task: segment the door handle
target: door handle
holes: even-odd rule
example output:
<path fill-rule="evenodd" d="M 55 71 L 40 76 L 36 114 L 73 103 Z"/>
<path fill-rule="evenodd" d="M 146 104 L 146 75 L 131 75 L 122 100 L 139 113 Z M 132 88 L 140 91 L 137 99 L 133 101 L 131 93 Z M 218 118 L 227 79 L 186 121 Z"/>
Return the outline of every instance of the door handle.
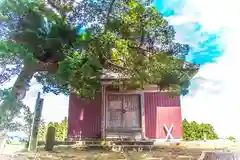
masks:
<path fill-rule="evenodd" d="M 122 112 L 123 114 L 127 112 L 127 110 L 126 109 L 122 109 Z"/>

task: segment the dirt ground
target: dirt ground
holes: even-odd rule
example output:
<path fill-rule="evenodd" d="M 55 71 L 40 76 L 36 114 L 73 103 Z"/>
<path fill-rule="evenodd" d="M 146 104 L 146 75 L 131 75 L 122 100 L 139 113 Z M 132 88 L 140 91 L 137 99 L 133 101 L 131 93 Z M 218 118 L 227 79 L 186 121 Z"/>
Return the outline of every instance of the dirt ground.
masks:
<path fill-rule="evenodd" d="M 200 156 L 203 150 L 201 149 L 190 149 L 172 148 L 168 148 L 160 149 L 152 151 L 136 151 L 115 152 L 103 150 L 97 149 L 99 150 L 90 150 L 86 151 L 70 147 L 57 147 L 51 152 L 47 152 L 43 150 L 45 149 L 40 148 L 37 153 L 31 153 L 23 152 L 16 154 L 14 159 L 23 160 L 27 160 L 25 159 L 32 160 L 146 160 L 150 159 L 154 160 L 197 160 Z"/>
<path fill-rule="evenodd" d="M 48 152 L 43 149 L 43 147 L 39 147 L 37 153 L 31 153 L 23 151 L 18 152 L 14 154 L 10 154 L 3 156 L 0 155 L 0 160 L 151 160 L 194 160 L 198 160 L 203 151 L 210 151 L 223 150 L 221 149 L 216 149 L 215 144 L 214 146 L 210 145 L 205 145 L 209 143 L 200 144 L 193 142 L 183 146 L 168 146 L 160 147 L 156 149 L 150 151 L 150 148 L 143 151 L 139 151 L 131 149 L 127 151 L 121 152 L 116 152 L 108 151 L 105 149 L 81 149 L 75 146 L 56 146 L 52 152 Z M 217 146 L 221 146 L 220 148 L 224 148 L 218 143 Z M 213 144 L 212 142 L 208 144 Z"/>

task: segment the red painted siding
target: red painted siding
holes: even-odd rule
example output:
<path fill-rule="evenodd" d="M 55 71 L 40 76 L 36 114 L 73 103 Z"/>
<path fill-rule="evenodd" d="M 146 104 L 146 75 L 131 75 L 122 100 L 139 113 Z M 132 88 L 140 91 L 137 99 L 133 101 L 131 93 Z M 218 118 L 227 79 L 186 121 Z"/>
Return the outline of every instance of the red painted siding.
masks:
<path fill-rule="evenodd" d="M 75 137 L 76 138 L 99 138 L 101 134 L 101 95 L 98 95 L 95 100 L 93 100 L 90 102 L 86 102 L 78 97 L 72 94 L 71 93 L 69 100 L 68 130 L 68 137 L 71 138 Z"/>
<path fill-rule="evenodd" d="M 182 136 L 182 123 L 181 114 L 180 101 L 180 97 L 171 98 L 166 95 L 165 93 L 157 92 L 147 92 L 149 93 L 144 93 L 144 102 L 145 122 L 145 133 L 147 138 L 154 139 L 162 139 L 166 137 L 166 132 L 165 134 L 163 126 L 165 123 L 169 129 L 172 123 L 174 126 L 172 134 L 174 138 L 181 138 Z"/>
<path fill-rule="evenodd" d="M 166 138 L 166 132 L 164 131 L 163 124 L 167 124 L 166 125 L 169 130 L 171 126 L 173 123 L 173 129 L 171 133 L 173 136 L 173 137 L 177 139 L 182 138 L 182 127 L 181 112 L 181 108 L 179 107 L 157 107 L 157 128 L 156 137 L 161 139 L 162 138 Z"/>

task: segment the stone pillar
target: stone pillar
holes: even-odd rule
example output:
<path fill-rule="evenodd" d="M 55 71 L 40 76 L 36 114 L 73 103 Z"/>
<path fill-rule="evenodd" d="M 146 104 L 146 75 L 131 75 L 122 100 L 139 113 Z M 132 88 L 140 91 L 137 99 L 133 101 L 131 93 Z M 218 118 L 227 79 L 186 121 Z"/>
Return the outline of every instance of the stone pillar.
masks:
<path fill-rule="evenodd" d="M 31 132 L 31 135 L 28 148 L 28 151 L 36 151 L 37 147 L 37 142 L 38 132 L 40 124 L 42 111 L 43 103 L 44 100 L 41 98 L 40 97 L 40 92 L 38 92 L 38 95 L 36 101 L 34 114 Z"/>

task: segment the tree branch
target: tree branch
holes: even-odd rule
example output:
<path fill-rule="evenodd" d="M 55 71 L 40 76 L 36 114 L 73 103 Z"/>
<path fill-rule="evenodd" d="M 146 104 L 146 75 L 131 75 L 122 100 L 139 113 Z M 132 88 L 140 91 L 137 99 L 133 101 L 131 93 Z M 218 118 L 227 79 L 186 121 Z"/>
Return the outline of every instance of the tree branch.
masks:
<path fill-rule="evenodd" d="M 25 97 L 26 93 L 27 86 L 27 82 L 31 80 L 33 76 L 36 72 L 43 72 L 45 71 L 51 73 L 55 73 L 57 71 L 58 67 L 58 63 L 49 63 L 37 62 L 37 64 L 31 65 L 27 65 L 26 63 L 22 70 L 18 76 L 18 77 L 13 86 L 13 90 L 12 91 L 14 95 L 18 100 L 22 100 Z"/>
<path fill-rule="evenodd" d="M 112 11 L 114 3 L 115 3 L 115 0 L 112 0 L 109 7 L 107 14 L 105 27 L 104 32 L 105 34 L 108 28 L 108 26 L 110 19 L 110 15 Z"/>
<path fill-rule="evenodd" d="M 120 66 L 115 64 L 109 60 L 106 61 L 108 65 L 109 64 L 111 66 L 121 70 L 126 70 L 127 68 Z"/>
<path fill-rule="evenodd" d="M 144 42 L 144 40 L 145 36 L 144 31 L 143 19 L 144 18 L 140 17 L 140 24 L 141 36 L 139 48 L 141 48 Z"/>

